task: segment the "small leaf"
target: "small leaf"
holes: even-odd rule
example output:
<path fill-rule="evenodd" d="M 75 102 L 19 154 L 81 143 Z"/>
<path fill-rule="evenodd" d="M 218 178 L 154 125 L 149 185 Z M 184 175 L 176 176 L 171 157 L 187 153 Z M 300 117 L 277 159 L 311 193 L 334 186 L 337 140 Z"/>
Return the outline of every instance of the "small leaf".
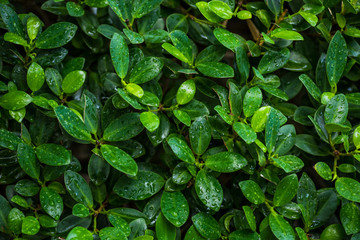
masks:
<path fill-rule="evenodd" d="M 189 131 L 190 144 L 192 149 L 194 153 L 198 155 L 202 155 L 207 149 L 210 143 L 211 139 L 211 127 L 208 121 L 203 117 L 198 117 L 191 125 Z"/>
<path fill-rule="evenodd" d="M 20 165 L 23 170 L 31 177 L 37 179 L 39 179 L 40 173 L 40 165 L 36 158 L 34 149 L 30 146 L 29 145 L 24 143 L 20 143 L 18 146 L 17 151 L 17 158 Z"/>
<path fill-rule="evenodd" d="M 129 63 L 129 50 L 125 40 L 120 34 L 116 33 L 115 33 L 112 38 L 110 44 L 110 53 L 113 65 L 118 76 L 122 79 L 126 77 L 128 69 Z"/>
<path fill-rule="evenodd" d="M 11 150 L 15 150 L 19 147 L 17 146 L 22 143 L 22 140 L 12 132 L 9 131 L 4 129 L 0 129 L 0 146 Z"/>
<path fill-rule="evenodd" d="M 205 166 L 212 170 L 225 173 L 234 172 L 239 170 L 247 165 L 247 160 L 241 155 L 237 153 L 233 152 L 221 152 L 215 154 L 208 157 L 205 162 Z"/>
<path fill-rule="evenodd" d="M 73 37 L 74 37 L 77 30 L 77 26 L 74 24 L 67 22 L 59 22 L 54 24 L 49 27 L 44 31 L 38 37 L 36 41 L 36 47 L 40 49 L 48 49 L 57 48 L 62 46 L 71 41 Z"/>
<path fill-rule="evenodd" d="M 274 38 L 278 38 L 288 40 L 300 40 L 300 41 L 304 40 L 301 34 L 295 31 L 289 30 L 287 30 L 283 28 L 277 28 L 271 32 L 271 37 Z"/>
<path fill-rule="evenodd" d="M 266 122 L 265 131 L 265 142 L 269 153 L 272 153 L 274 149 L 276 141 L 277 141 L 278 132 L 280 127 L 280 121 L 274 109 L 271 109 Z"/>
<path fill-rule="evenodd" d="M 131 72 L 129 80 L 131 83 L 142 84 L 149 81 L 153 79 L 158 75 L 159 75 L 163 67 L 163 62 L 157 58 L 155 57 L 146 57 L 137 64 Z"/>
<path fill-rule="evenodd" d="M 233 126 L 233 127 L 235 131 L 247 144 L 251 144 L 252 143 L 257 139 L 257 135 L 253 129 L 248 125 L 244 123 L 238 122 L 236 122 Z"/>
<path fill-rule="evenodd" d="M 219 78 L 230 78 L 234 77 L 234 71 L 231 66 L 228 65 L 223 63 L 217 62 L 208 62 L 204 63 L 201 63 L 196 66 L 199 71 L 206 76 L 210 77 Z"/>
<path fill-rule="evenodd" d="M 308 92 L 313 98 L 319 102 L 321 101 L 321 94 L 322 94 L 320 90 L 316 84 L 312 81 L 310 77 L 309 77 L 305 74 L 301 74 L 299 77 L 300 80 L 303 84 L 304 85 Z"/>
<path fill-rule="evenodd" d="M 201 201 L 203 203 L 208 207 L 213 210 L 218 212 L 223 201 L 223 191 L 221 185 L 217 179 L 205 170 L 201 169 L 196 176 L 195 184 L 195 188 L 197 195 Z"/>
<path fill-rule="evenodd" d="M 289 223 L 280 215 L 275 212 L 272 212 L 270 215 L 269 219 L 269 223 L 271 230 L 274 234 L 279 240 L 295 240 L 295 234 L 293 229 Z"/>
<path fill-rule="evenodd" d="M 69 193 L 74 200 L 83 204 L 89 207 L 93 207 L 93 199 L 90 187 L 89 186 L 83 177 L 77 173 L 70 170 L 67 170 L 64 175 L 65 185 Z"/>
<path fill-rule="evenodd" d="M 336 191 L 343 197 L 348 200 L 356 202 L 360 202 L 360 183 L 357 181 L 351 178 L 343 177 L 336 179 L 335 185 Z"/>
<path fill-rule="evenodd" d="M 136 136 L 142 132 L 144 128 L 140 120 L 140 114 L 138 113 L 126 113 L 111 122 L 104 131 L 103 135 L 103 139 L 107 141 L 122 141 L 130 139 Z"/>
<path fill-rule="evenodd" d="M 151 112 L 142 112 L 140 115 L 140 120 L 146 129 L 151 132 L 155 131 L 159 126 L 160 124 L 160 120 L 158 116 L 155 113 Z"/>
<path fill-rule="evenodd" d="M 191 119 L 189 115 L 185 112 L 180 110 L 174 110 L 173 112 L 175 117 L 181 122 L 187 126 L 190 126 L 191 124 Z"/>
<path fill-rule="evenodd" d="M 14 111 L 19 110 L 23 108 L 32 102 L 32 97 L 26 93 L 22 91 L 13 91 L 5 94 L 0 98 L 0 106 L 5 109 Z"/>
<path fill-rule="evenodd" d="M 141 200 L 146 199 L 154 195 L 159 192 L 165 183 L 165 180 L 159 175 L 153 172 L 149 171 L 138 171 L 136 179 L 129 179 L 126 175 L 122 175 L 118 180 L 113 189 L 116 194 L 123 198 L 131 200 Z"/>
<path fill-rule="evenodd" d="M 281 168 L 287 173 L 294 171 L 296 171 L 301 169 L 305 166 L 304 165 L 303 161 L 299 158 L 295 156 L 291 155 L 285 155 L 287 156 L 282 156 L 277 158 L 273 158 L 274 164 L 279 167 Z"/>
<path fill-rule="evenodd" d="M 347 118 L 348 110 L 348 103 L 346 98 L 344 94 L 338 94 L 331 99 L 326 106 L 324 115 L 325 123 L 328 124 L 344 124 Z"/>
<path fill-rule="evenodd" d="M 245 117 L 250 117 L 254 114 L 256 110 L 258 110 L 261 105 L 262 101 L 262 94 L 261 90 L 257 87 L 253 87 L 246 91 L 243 102 L 243 110 Z"/>
<path fill-rule="evenodd" d="M 208 3 L 209 8 L 210 8 L 215 14 L 224 19 L 231 19 L 233 15 L 233 13 L 230 8 L 229 5 L 222 1 L 218 0 L 213 0 Z"/>
<path fill-rule="evenodd" d="M 79 118 L 77 114 L 71 110 L 71 109 L 61 105 L 54 108 L 55 114 L 57 117 L 61 125 L 69 134 L 75 138 L 82 140 L 88 141 L 92 140 L 90 132 L 87 129 L 83 121 Z"/>
<path fill-rule="evenodd" d="M 22 222 L 21 232 L 27 235 L 34 235 L 38 233 L 40 229 L 40 225 L 38 221 L 35 217 L 31 216 L 28 216 L 24 218 Z"/>
<path fill-rule="evenodd" d="M 346 65 L 347 53 L 347 47 L 346 42 L 340 31 L 337 31 L 331 40 L 328 49 L 326 56 L 326 71 L 328 79 L 329 82 L 331 87 L 335 87 L 336 85 L 339 81 L 344 71 Z"/>
<path fill-rule="evenodd" d="M 332 172 L 329 166 L 324 162 L 317 162 L 314 167 L 317 173 L 324 179 L 328 181 L 332 179 Z"/>
<path fill-rule="evenodd" d="M 196 91 L 196 86 L 194 80 L 190 79 L 185 81 L 180 85 L 176 95 L 176 99 L 178 104 L 183 105 L 188 103 L 192 100 L 195 95 Z"/>
<path fill-rule="evenodd" d="M 65 93 L 70 94 L 71 94 L 77 91 L 81 88 L 85 81 L 86 77 L 86 72 L 81 70 L 75 70 L 66 75 L 62 82 L 62 88 Z"/>
<path fill-rule="evenodd" d="M 181 192 L 163 192 L 161 199 L 161 210 L 166 219 L 171 222 L 174 226 L 179 227 L 181 227 L 187 220 L 189 216 L 189 206 L 187 200 Z"/>
<path fill-rule="evenodd" d="M 203 237 L 213 239 L 219 239 L 221 236 L 221 231 L 219 223 L 211 216 L 205 213 L 198 213 L 192 217 L 192 220 L 196 229 Z"/>
<path fill-rule="evenodd" d="M 103 157 L 108 163 L 116 169 L 132 176 L 136 176 L 138 169 L 136 162 L 134 161 L 132 157 L 122 150 L 114 146 L 113 146 L 105 144 L 103 146 L 102 144 L 100 149 Z"/>
<path fill-rule="evenodd" d="M 175 136 L 170 136 L 167 140 L 168 143 L 174 153 L 177 157 L 185 162 L 190 163 L 195 163 L 195 158 L 191 150 L 185 141 Z"/>
<path fill-rule="evenodd" d="M 48 187 L 42 187 L 41 191 L 40 192 L 40 201 L 42 209 L 49 215 L 55 219 L 55 220 L 59 220 L 60 217 L 63 211 L 63 201 L 60 195 L 52 189 Z"/>
<path fill-rule="evenodd" d="M 160 213 L 156 221 L 155 229 L 156 233 L 156 236 L 158 240 L 175 240 L 176 238 L 176 228 L 166 219 L 162 213 Z"/>
<path fill-rule="evenodd" d="M 291 201 L 295 196 L 297 192 L 298 188 L 298 179 L 296 175 L 297 174 L 292 174 L 283 178 L 279 183 L 276 188 L 276 189 L 273 202 L 275 206 L 282 206 Z"/>
<path fill-rule="evenodd" d="M 90 231 L 83 227 L 77 226 L 78 227 L 74 227 L 69 233 L 66 238 L 66 240 L 92 240 L 93 238 L 92 233 Z"/>
<path fill-rule="evenodd" d="M 69 151 L 67 149 L 60 145 L 56 144 L 42 144 L 36 148 L 36 154 L 39 161 L 47 165 L 52 166 L 61 166 L 70 164 L 71 159 L 71 155 Z"/>
<path fill-rule="evenodd" d="M 251 180 L 245 180 L 247 181 L 243 181 L 239 182 L 239 185 L 242 192 L 247 199 L 251 202 L 257 205 L 258 204 L 264 203 L 265 199 L 265 196 L 262 190 L 259 185 L 255 182 Z"/>
<path fill-rule="evenodd" d="M 288 61 L 290 58 L 290 52 L 288 48 L 285 48 L 280 51 L 271 51 L 273 50 L 266 51 L 265 55 L 262 57 L 258 66 L 258 70 L 259 70 L 261 74 L 265 74 L 273 72 L 285 66 L 285 65 Z"/>

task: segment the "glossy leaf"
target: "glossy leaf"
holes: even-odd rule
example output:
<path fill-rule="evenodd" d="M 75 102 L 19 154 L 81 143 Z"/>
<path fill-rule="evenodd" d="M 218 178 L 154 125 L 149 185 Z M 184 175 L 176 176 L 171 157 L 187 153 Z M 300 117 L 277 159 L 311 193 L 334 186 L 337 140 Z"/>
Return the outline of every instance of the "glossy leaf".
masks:
<path fill-rule="evenodd" d="M 162 213 L 168 221 L 172 223 L 174 226 L 179 227 L 183 225 L 187 220 L 189 215 L 189 206 L 187 201 L 183 194 L 180 192 L 163 192 L 161 199 L 161 209 Z"/>
<path fill-rule="evenodd" d="M 198 196 L 202 203 L 203 203 L 208 207 L 213 210 L 218 211 L 223 201 L 223 190 L 220 184 L 216 178 L 206 171 L 207 170 L 202 169 L 198 173 L 196 177 L 195 185 L 195 189 Z"/>
<path fill-rule="evenodd" d="M 74 37 L 77 30 L 77 26 L 71 23 L 67 22 L 60 22 L 55 24 L 54 24 L 49 27 L 43 32 L 39 35 L 36 41 L 36 46 L 41 49 L 50 49 L 60 47 L 71 41 L 73 37 Z"/>
<path fill-rule="evenodd" d="M 205 166 L 212 170 L 225 173 L 238 171 L 239 170 L 247 165 L 247 160 L 241 155 L 237 153 L 231 152 L 220 152 L 222 153 L 217 153 L 208 157 L 205 162 Z"/>

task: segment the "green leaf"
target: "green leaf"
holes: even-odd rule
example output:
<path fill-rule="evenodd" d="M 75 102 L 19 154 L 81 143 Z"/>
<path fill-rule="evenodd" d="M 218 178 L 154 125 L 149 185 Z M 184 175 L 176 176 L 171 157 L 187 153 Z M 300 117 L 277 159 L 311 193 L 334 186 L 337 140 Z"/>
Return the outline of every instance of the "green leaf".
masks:
<path fill-rule="evenodd" d="M 265 128 L 266 121 L 270 112 L 271 108 L 270 106 L 266 106 L 259 108 L 254 114 L 251 120 L 251 125 L 252 129 L 256 132 L 260 132 L 264 130 Z"/>
<path fill-rule="evenodd" d="M 5 94 L 0 98 L 0 106 L 5 109 L 14 111 L 19 110 L 25 107 L 32 102 L 32 97 L 26 93 L 22 91 L 13 91 Z"/>
<path fill-rule="evenodd" d="M 252 18 L 252 13 L 250 11 L 244 10 L 242 10 L 237 13 L 237 17 L 241 20 L 247 20 Z"/>
<path fill-rule="evenodd" d="M 0 146 L 11 150 L 15 150 L 18 148 L 18 144 L 22 144 L 22 140 L 12 132 L 9 131 L 4 129 L 0 129 Z"/>
<path fill-rule="evenodd" d="M 191 119 L 189 115 L 185 112 L 181 110 L 174 110 L 173 112 L 175 117 L 181 122 L 187 126 L 190 126 L 191 124 Z"/>
<path fill-rule="evenodd" d="M 110 53 L 113 65 L 118 76 L 122 79 L 126 77 L 129 65 L 129 50 L 125 40 L 120 34 L 116 33 L 114 33 L 110 43 Z"/>
<path fill-rule="evenodd" d="M 340 219 L 343 226 L 347 235 L 355 234 L 359 232 L 360 232 L 360 226 L 357 224 L 360 220 L 360 211 L 358 207 L 355 203 L 347 203 L 341 207 L 340 214 Z"/>
<path fill-rule="evenodd" d="M 261 105 L 262 101 L 262 94 L 261 90 L 257 87 L 253 87 L 248 90 L 247 91 L 244 97 L 243 104 L 243 110 L 245 117 L 250 117 L 254 114 L 256 110 L 258 110 Z"/>
<path fill-rule="evenodd" d="M 166 17 L 166 27 L 169 33 L 170 32 L 174 30 L 180 30 L 184 32 L 184 33 L 188 33 L 189 26 L 187 18 L 187 16 L 182 14 L 176 13 L 174 13 Z"/>
<path fill-rule="evenodd" d="M 210 9 L 208 2 L 200 1 L 196 3 L 196 6 L 204 17 L 209 21 L 215 23 L 220 22 L 222 19 Z"/>
<path fill-rule="evenodd" d="M 318 200 L 317 202 L 317 195 L 316 188 L 314 183 L 309 176 L 305 173 L 303 173 L 301 177 L 299 182 L 299 186 L 297 194 L 297 202 L 300 207 L 301 207 L 301 211 L 304 219 L 305 227 L 307 228 L 311 225 L 316 212 Z"/>
<path fill-rule="evenodd" d="M 86 72 L 81 70 L 75 70 L 66 75 L 62 82 L 62 88 L 65 93 L 70 94 L 71 94 L 77 91 L 81 88 L 85 81 L 86 77 Z"/>
<path fill-rule="evenodd" d="M 283 28 L 277 28 L 271 32 L 271 37 L 274 38 L 278 38 L 288 40 L 300 40 L 300 41 L 304 40 L 301 34 L 295 31 L 289 30 L 287 30 Z"/>
<path fill-rule="evenodd" d="M 66 240 L 92 240 L 93 238 L 92 233 L 90 231 L 83 227 L 77 226 L 78 227 L 74 227 L 69 233 L 66 238 Z"/>
<path fill-rule="evenodd" d="M 165 183 L 165 180 L 159 175 L 153 172 L 149 171 L 143 171 L 139 170 L 136 179 L 131 179 L 124 175 L 119 178 L 113 189 L 116 194 L 123 198 L 131 200 L 141 200 L 146 199 L 154 195 L 161 190 Z"/>
<path fill-rule="evenodd" d="M 134 83 L 130 83 L 128 84 L 127 84 L 125 88 L 126 88 L 126 91 L 138 98 L 142 98 L 144 95 L 144 90 L 138 85 Z"/>
<path fill-rule="evenodd" d="M 132 4 L 133 7 L 131 13 L 134 18 L 140 18 L 143 16 L 144 16 L 153 10 L 161 4 L 162 0 L 134 0 Z"/>
<path fill-rule="evenodd" d="M 241 155 L 237 153 L 233 152 L 221 152 L 215 154 L 208 157 L 205 162 L 205 166 L 212 170 L 225 173 L 234 172 L 239 170 L 247 165 L 247 160 Z"/>
<path fill-rule="evenodd" d="M 17 158 L 20 165 L 23 170 L 31 177 L 37 179 L 39 179 L 40 173 L 40 165 L 36 158 L 34 149 L 30 146 L 27 144 L 23 143 L 19 143 L 17 149 Z"/>
<path fill-rule="evenodd" d="M 197 195 L 203 204 L 211 209 L 218 212 L 223 201 L 223 190 L 218 180 L 204 169 L 201 169 L 196 176 L 195 183 L 195 188 Z"/>
<path fill-rule="evenodd" d="M 297 192 L 298 188 L 298 179 L 296 175 L 297 174 L 292 174 L 283 178 L 279 183 L 276 188 L 273 201 L 274 206 L 282 206 L 291 201 L 295 196 Z"/>
<path fill-rule="evenodd" d="M 67 149 L 60 145 L 56 144 L 42 144 L 36 148 L 36 155 L 40 162 L 50 166 L 61 166 L 70 164 L 71 159 L 71 155 L 69 151 Z"/>
<path fill-rule="evenodd" d="M 4 230 L 8 228 L 8 226 L 7 219 L 11 209 L 11 207 L 8 201 L 1 195 L 0 196 L 0 229 L 4 229 Z"/>
<path fill-rule="evenodd" d="M 136 136 L 142 132 L 144 128 L 140 120 L 140 114 L 138 113 L 132 112 L 134 113 L 127 113 L 122 115 L 111 122 L 104 131 L 103 138 L 104 140 L 109 141 L 122 141 L 130 139 Z"/>
<path fill-rule="evenodd" d="M 67 10 L 70 16 L 75 17 L 79 17 L 83 16 L 85 12 L 83 8 L 78 4 L 74 2 L 67 2 L 66 5 Z"/>
<path fill-rule="evenodd" d="M 15 33 L 7 32 L 4 36 L 4 40 L 12 43 L 26 47 L 29 47 L 29 45 L 27 41 L 23 38 Z"/>
<path fill-rule="evenodd" d="M 235 52 L 235 48 L 236 49 L 240 46 L 240 42 L 238 38 L 231 32 L 228 31 L 228 30 L 221 28 L 215 28 L 213 32 L 217 40 L 224 46 L 234 52 Z"/>
<path fill-rule="evenodd" d="M 23 196 L 27 197 L 31 197 L 37 195 L 38 191 L 39 193 L 40 188 L 38 184 L 31 180 L 25 179 L 21 179 L 23 180 L 18 181 L 15 186 L 14 189 L 16 192 Z"/>
<path fill-rule="evenodd" d="M 27 235 L 34 235 L 38 233 L 40 229 L 40 225 L 38 221 L 35 217 L 31 216 L 28 216 L 24 218 L 22 222 L 21 232 Z"/>
<path fill-rule="evenodd" d="M 64 175 L 64 177 L 65 185 L 70 195 L 74 200 L 83 204 L 89 207 L 93 207 L 93 198 L 90 187 L 89 186 L 83 177 L 79 174 L 73 171 L 69 170 L 67 170 Z"/>
<path fill-rule="evenodd" d="M 160 213 L 156 221 L 155 229 L 157 238 L 159 240 L 175 240 L 176 238 L 176 228 L 166 219 L 162 213 Z"/>
<path fill-rule="evenodd" d="M 274 234 L 279 240 L 295 240 L 295 234 L 293 229 L 289 223 L 280 215 L 275 212 L 272 212 L 270 215 L 269 219 L 269 223 L 271 230 Z"/>
<path fill-rule="evenodd" d="M 310 77 L 309 77 L 305 74 L 301 74 L 299 77 L 300 80 L 303 84 L 304 85 L 308 92 L 313 98 L 319 102 L 321 101 L 321 91 L 317 86 L 311 79 Z"/>
<path fill-rule="evenodd" d="M 192 149 L 194 153 L 198 155 L 202 155 L 207 149 L 210 143 L 211 139 L 211 127 L 208 121 L 203 117 L 198 117 L 191 125 L 189 131 L 190 144 Z"/>
<path fill-rule="evenodd" d="M 324 179 L 328 181 L 330 181 L 332 178 L 332 172 L 329 166 L 324 162 L 317 162 L 314 167 L 317 173 Z"/>
<path fill-rule="evenodd" d="M 164 43 L 162 44 L 162 48 L 163 48 L 169 53 L 175 57 L 183 62 L 188 63 L 189 60 L 187 58 L 182 52 L 182 51 L 179 50 L 174 46 L 168 43 Z"/>
<path fill-rule="evenodd" d="M 328 49 L 326 56 L 326 71 L 328 79 L 329 82 L 331 87 L 335 87 L 336 85 L 339 81 L 344 71 L 346 65 L 347 55 L 347 47 L 346 42 L 340 31 L 337 31 L 331 40 Z"/>
<path fill-rule="evenodd" d="M 85 104 L 84 115 L 84 122 L 87 128 L 92 134 L 96 134 L 96 133 L 98 129 L 98 115 L 97 111 L 96 106 L 92 99 L 86 95 L 84 95 Z"/>
<path fill-rule="evenodd" d="M 122 229 L 111 227 L 105 227 L 100 230 L 99 235 L 101 240 L 126 240 L 128 239 L 125 234 L 120 230 Z"/>
<path fill-rule="evenodd" d="M 355 149 L 359 149 L 360 147 L 360 126 L 356 127 L 353 133 L 353 140 L 354 146 L 357 148 Z"/>
<path fill-rule="evenodd" d="M 170 38 L 175 48 L 179 50 L 187 60 L 186 62 L 190 65 L 194 64 L 193 63 L 193 52 L 192 45 L 190 40 L 184 32 L 180 30 L 175 30 L 170 33 Z"/>
<path fill-rule="evenodd" d="M 183 105 L 188 103 L 192 100 L 195 95 L 196 91 L 196 86 L 194 80 L 190 79 L 185 81 L 180 85 L 180 86 L 176 94 L 176 99 L 178 104 Z"/>
<path fill-rule="evenodd" d="M 278 15 L 279 15 L 279 14 L 281 10 L 281 5 L 284 3 L 280 0 L 265 0 L 265 3 L 273 14 Z"/>
<path fill-rule="evenodd" d="M 285 65 L 288 61 L 290 58 L 290 52 L 288 48 L 285 48 L 280 51 L 276 51 L 268 50 L 261 59 L 258 66 L 258 70 L 259 70 L 261 74 L 267 74 L 275 71 L 285 66 Z"/>
<path fill-rule="evenodd" d="M 348 112 L 348 103 L 346 98 L 344 94 L 339 94 L 337 95 L 336 95 L 330 100 L 326 106 L 324 115 L 325 123 L 328 124 L 344 124 L 347 118 Z"/>
<path fill-rule="evenodd" d="M 120 88 L 118 88 L 117 91 L 123 100 L 127 102 L 126 103 L 130 104 L 133 107 L 138 110 L 141 110 L 145 108 L 140 104 L 138 102 L 135 96 L 129 95 L 127 92 Z"/>
<path fill-rule="evenodd" d="M 268 151 L 270 155 L 273 151 L 275 146 L 276 140 L 277 142 L 278 133 L 280 126 L 280 121 L 277 114 L 276 113 L 275 109 L 271 109 L 266 122 L 265 131 L 265 141 Z"/>
<path fill-rule="evenodd" d="M 142 112 L 140 115 L 140 120 L 146 129 L 151 132 L 155 131 L 159 126 L 160 124 L 160 120 L 158 116 L 155 113 L 151 112 Z"/>
<path fill-rule="evenodd" d="M 51 91 L 58 96 L 60 96 L 61 92 L 62 77 L 60 73 L 56 69 L 52 68 L 47 68 L 45 71 L 45 79 Z"/>
<path fill-rule="evenodd" d="M 20 19 L 14 10 L 9 6 L 5 4 L 0 4 L 0 14 L 3 22 L 9 31 L 9 32 L 14 33 L 24 38 L 25 36 L 23 29 L 24 29 L 22 23 Z"/>
<path fill-rule="evenodd" d="M 61 125 L 65 130 L 68 133 L 72 136 L 77 139 L 88 141 L 92 140 L 90 132 L 87 130 L 86 126 L 83 121 L 79 118 L 77 114 L 71 110 L 71 109 L 61 105 L 54 108 L 55 114 L 59 121 Z"/>
<path fill-rule="evenodd" d="M 325 156 L 329 155 L 329 150 L 327 149 L 323 149 L 318 146 L 319 145 L 315 140 L 315 139 L 312 135 L 304 134 L 300 134 L 296 136 L 296 144 L 295 142 L 296 147 L 297 147 L 306 152 L 315 156 Z"/>
<path fill-rule="evenodd" d="M 303 161 L 299 158 L 295 156 L 291 155 L 285 155 L 287 156 L 282 156 L 275 158 L 271 159 L 274 161 L 275 166 L 282 168 L 286 173 L 299 170 L 303 168 L 304 166 L 304 165 Z"/>
<path fill-rule="evenodd" d="M 80 203 L 78 203 L 74 205 L 72 209 L 72 214 L 75 216 L 84 218 L 85 217 L 89 216 L 89 208 L 88 208 L 82 204 Z"/>
<path fill-rule="evenodd" d="M 41 28 L 41 22 L 38 17 L 32 16 L 27 19 L 27 32 L 30 39 L 30 40 L 34 40 L 37 36 L 39 31 Z"/>
<path fill-rule="evenodd" d="M 338 193 L 343 197 L 348 200 L 356 202 L 360 202 L 360 183 L 357 181 L 351 178 L 345 177 L 340 177 L 342 178 L 338 178 L 335 183 L 335 188 Z"/>
<path fill-rule="evenodd" d="M 41 191 L 40 192 L 40 203 L 43 210 L 49 215 L 56 220 L 59 220 L 64 208 L 63 203 L 63 201 L 60 195 L 52 189 L 48 187 L 42 187 Z"/>
<path fill-rule="evenodd" d="M 232 67 L 226 64 L 218 62 L 207 62 L 205 63 L 201 63 L 196 66 L 199 71 L 206 76 L 210 77 L 219 78 L 230 78 L 234 77 L 234 71 Z"/>
<path fill-rule="evenodd" d="M 132 44 L 140 44 L 144 42 L 144 39 L 142 35 L 138 33 L 125 28 L 124 30 L 123 28 L 123 31 L 126 36 Z"/>
<path fill-rule="evenodd" d="M 18 209 L 13 207 L 9 213 L 7 220 L 9 227 L 10 231 L 17 235 L 20 235 L 21 233 L 22 222 L 25 217 L 24 213 Z"/>
<path fill-rule="evenodd" d="M 224 19 L 231 19 L 233 15 L 233 13 L 230 8 L 229 5 L 222 1 L 218 0 L 213 0 L 208 3 L 209 8 L 210 8 L 215 14 Z"/>
<path fill-rule="evenodd" d="M 163 62 L 157 58 L 155 57 L 146 57 L 137 64 L 131 72 L 129 81 L 132 83 L 141 84 L 149 81 L 155 78 L 161 71 L 163 67 Z"/>
<path fill-rule="evenodd" d="M 113 146 L 105 144 L 103 146 L 102 144 L 100 149 L 103 157 L 108 163 L 116 169 L 124 173 L 128 174 L 135 177 L 138 171 L 138 167 L 136 163 L 133 159 L 132 157 L 122 150 L 114 146 Z"/>
<path fill-rule="evenodd" d="M 170 136 L 167 140 L 167 142 L 174 153 L 179 159 L 185 162 L 190 163 L 195 163 L 195 158 L 190 148 L 186 142 L 182 139 L 179 138 L 175 136 Z"/>
<path fill-rule="evenodd" d="M 221 236 L 221 229 L 219 223 L 210 215 L 201 212 L 193 216 L 192 215 L 192 220 L 196 229 L 203 237 L 213 239 L 219 239 Z"/>
<path fill-rule="evenodd" d="M 308 12 L 303 11 L 299 11 L 299 14 L 313 27 L 315 27 L 318 21 L 318 19 L 316 15 Z"/>
<path fill-rule="evenodd" d="M 245 206 L 242 207 L 245 214 L 246 219 L 252 231 L 256 231 L 256 219 L 252 209 L 251 208 L 251 207 L 243 205 Z"/>
<path fill-rule="evenodd" d="M 252 180 L 246 180 L 239 182 L 239 184 L 240 188 L 244 196 L 251 202 L 257 205 L 265 202 L 265 196 L 262 190 L 258 184 Z"/>
<path fill-rule="evenodd" d="M 74 24 L 67 22 L 59 22 L 54 24 L 49 27 L 39 35 L 36 41 L 36 47 L 40 49 L 48 49 L 57 48 L 62 46 L 68 43 L 74 37 L 77 30 L 77 26 Z"/>
<path fill-rule="evenodd" d="M 247 144 L 251 144 L 252 143 L 257 139 L 257 135 L 253 129 L 248 125 L 244 123 L 238 122 L 236 122 L 233 126 L 233 127 L 235 131 Z"/>
<path fill-rule="evenodd" d="M 187 200 L 184 195 L 180 192 L 163 192 L 161 199 L 161 209 L 162 213 L 168 221 L 172 223 L 175 227 L 180 227 L 185 224 L 189 216 L 189 206 Z"/>
<path fill-rule="evenodd" d="M 295 145 L 296 137 L 296 133 L 294 125 L 288 124 L 290 125 L 285 125 L 280 128 L 277 135 L 278 135 L 278 137 L 275 148 L 274 154 L 283 155 L 290 151 L 293 147 Z"/>

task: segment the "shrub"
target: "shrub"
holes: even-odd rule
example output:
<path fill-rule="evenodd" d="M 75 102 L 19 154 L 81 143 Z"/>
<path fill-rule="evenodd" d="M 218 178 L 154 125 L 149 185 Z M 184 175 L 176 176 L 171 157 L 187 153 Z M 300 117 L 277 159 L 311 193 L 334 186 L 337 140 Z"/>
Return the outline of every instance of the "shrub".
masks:
<path fill-rule="evenodd" d="M 360 94 L 356 83 L 360 79 L 359 4 L 357 0 L 268 0 L 262 1 L 212 0 L 208 2 L 193 0 L 74 0 L 20 1 L 0 0 L 0 168 L 0 239 L 111 239 L 162 240 L 241 239 L 250 240 L 360 239 L 360 185 L 359 180 L 360 162 Z"/>

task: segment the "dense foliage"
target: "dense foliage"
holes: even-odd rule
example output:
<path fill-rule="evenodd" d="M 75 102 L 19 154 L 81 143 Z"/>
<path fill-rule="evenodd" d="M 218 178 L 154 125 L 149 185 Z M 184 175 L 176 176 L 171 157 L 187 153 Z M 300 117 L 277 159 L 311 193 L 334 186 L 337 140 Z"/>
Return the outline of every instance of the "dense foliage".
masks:
<path fill-rule="evenodd" d="M 360 125 L 360 93 L 356 82 L 360 79 L 360 21 L 358 0 L 269 0 L 261 1 L 213 0 L 209 1 L 183 0 L 0 0 L 0 239 L 76 239 L 197 240 L 206 239 L 253 240 L 360 239 Z"/>

